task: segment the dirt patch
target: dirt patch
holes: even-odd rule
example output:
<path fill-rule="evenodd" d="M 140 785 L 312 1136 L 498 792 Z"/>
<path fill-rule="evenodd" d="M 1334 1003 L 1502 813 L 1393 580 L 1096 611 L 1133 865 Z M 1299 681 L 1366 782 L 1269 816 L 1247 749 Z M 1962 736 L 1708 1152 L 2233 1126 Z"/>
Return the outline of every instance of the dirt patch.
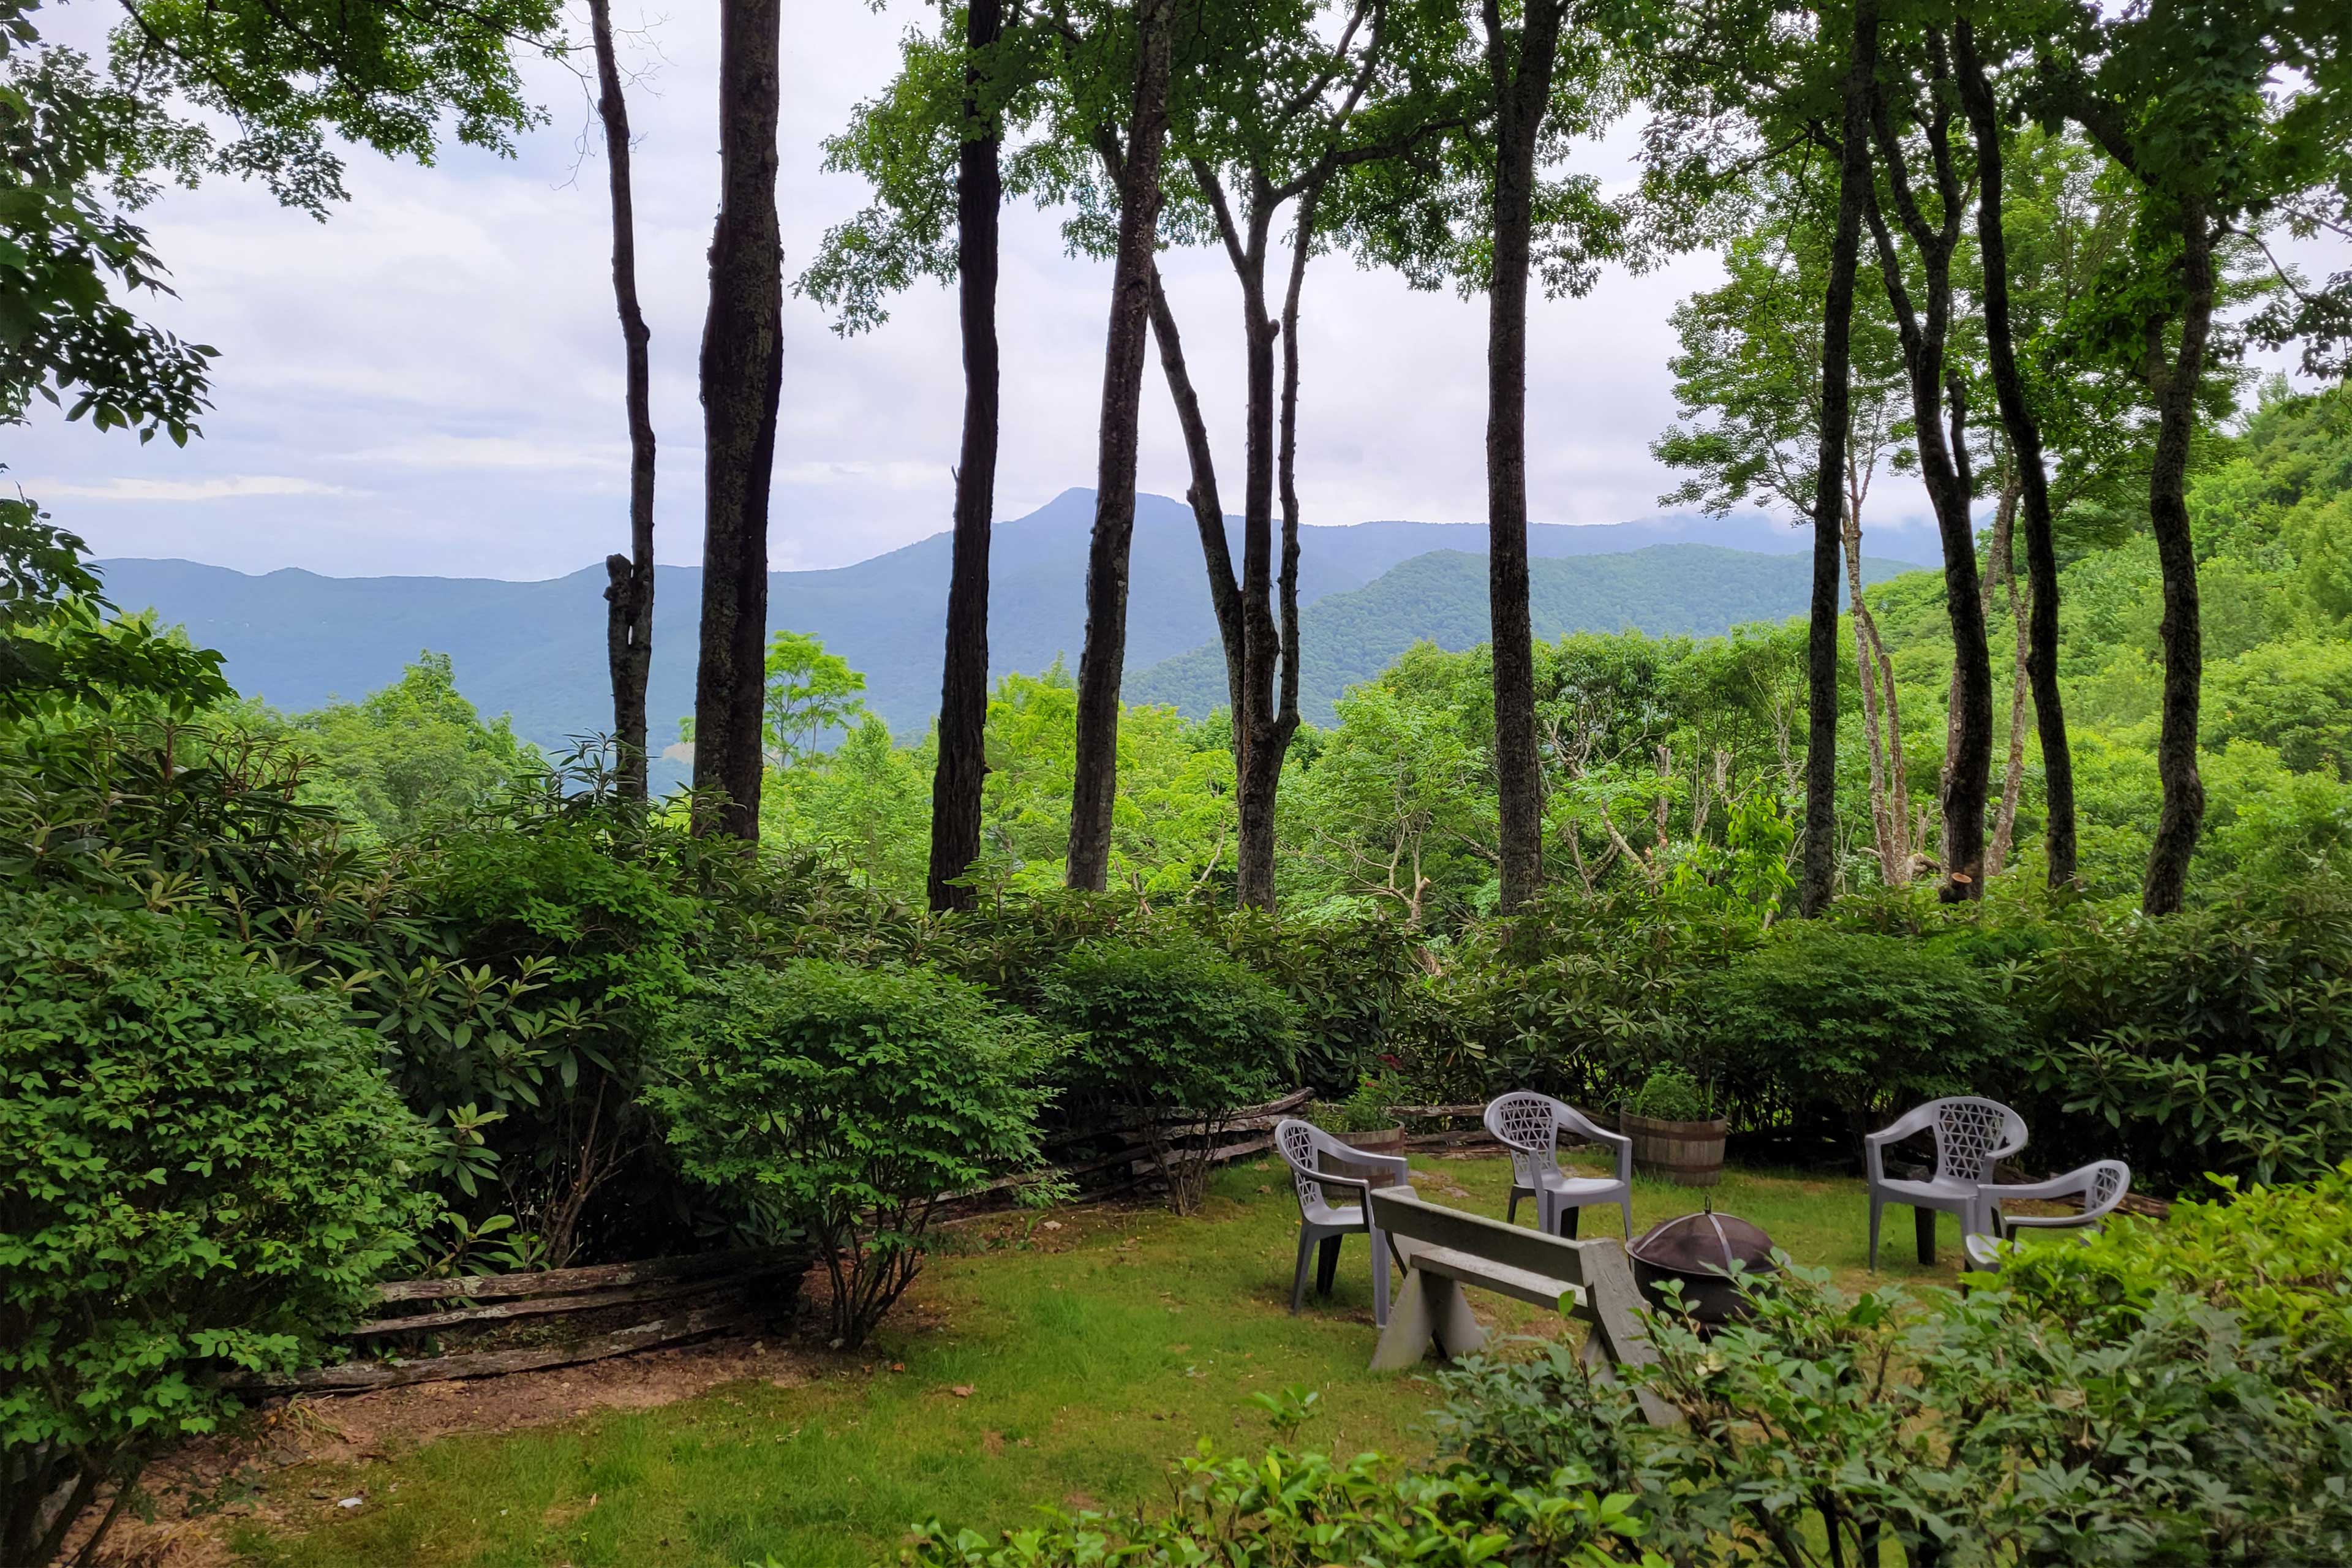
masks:
<path fill-rule="evenodd" d="M 142 1483 L 155 1502 L 152 1523 L 126 1514 L 114 1527 L 98 1560 L 106 1568 L 218 1568 L 234 1561 L 224 1541 L 233 1523 L 247 1520 L 299 1531 L 331 1517 L 348 1497 L 367 1497 L 364 1482 L 301 1493 L 290 1488 L 265 1489 L 269 1476 L 295 1466 L 344 1467 L 383 1462 L 444 1436 L 495 1434 L 557 1424 L 604 1411 L 652 1409 L 698 1396 L 723 1384 L 761 1378 L 780 1387 L 796 1387 L 821 1374 L 815 1357 L 750 1337 L 734 1337 L 574 1366 L 340 1395 L 269 1400 L 229 1434 L 193 1443 L 150 1468 Z"/>

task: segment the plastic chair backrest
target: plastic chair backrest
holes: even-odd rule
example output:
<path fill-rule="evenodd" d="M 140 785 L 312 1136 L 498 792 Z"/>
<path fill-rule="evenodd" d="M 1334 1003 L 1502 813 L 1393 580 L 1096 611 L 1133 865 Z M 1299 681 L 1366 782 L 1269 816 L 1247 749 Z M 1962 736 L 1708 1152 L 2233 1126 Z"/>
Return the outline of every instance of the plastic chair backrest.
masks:
<path fill-rule="evenodd" d="M 1987 1181 L 1997 1160 L 2023 1147 L 2026 1129 L 2020 1114 L 1998 1102 L 1971 1096 L 1936 1101 L 1933 1129 L 1937 1158 L 1937 1177 L 1975 1183 Z"/>
<path fill-rule="evenodd" d="M 1325 1205 L 1322 1185 L 1316 1178 L 1318 1154 L 1325 1149 L 1340 1147 L 1338 1140 L 1305 1121 L 1286 1118 L 1277 1124 L 1275 1135 L 1276 1148 L 1292 1170 L 1295 1191 L 1303 1215 Z"/>
<path fill-rule="evenodd" d="M 1499 1097 L 1486 1107 L 1483 1119 L 1487 1131 L 1509 1148 L 1517 1185 L 1534 1188 L 1543 1170 L 1557 1168 L 1557 1142 L 1560 1106 L 1549 1097 L 1530 1091 L 1518 1091 Z"/>

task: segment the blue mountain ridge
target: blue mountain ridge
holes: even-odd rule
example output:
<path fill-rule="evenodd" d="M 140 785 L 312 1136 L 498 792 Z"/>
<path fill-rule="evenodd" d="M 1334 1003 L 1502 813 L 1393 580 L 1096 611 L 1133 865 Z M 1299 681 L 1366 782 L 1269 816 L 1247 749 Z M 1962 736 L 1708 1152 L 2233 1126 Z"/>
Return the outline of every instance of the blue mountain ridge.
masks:
<path fill-rule="evenodd" d="M 487 714 L 509 713 L 518 733 L 546 747 L 610 727 L 602 565 L 541 582 L 417 576 L 336 578 L 292 568 L 257 575 L 179 560 L 120 559 L 100 562 L 109 596 L 126 608 L 151 607 L 226 657 L 226 673 L 239 690 L 289 711 L 360 697 L 388 683 L 425 648 L 450 654 L 461 689 Z M 846 567 L 771 574 L 769 625 L 813 633 L 866 676 L 868 703 L 904 738 L 919 732 L 937 709 L 950 539 L 944 532 Z M 1041 671 L 1061 657 L 1075 665 L 1084 637 L 1084 570 L 1095 495 L 1071 489 L 1032 514 L 996 525 L 992 548 L 991 672 Z M 1182 671 L 1160 672 L 1165 660 L 1199 662 L 1216 636 L 1195 522 L 1181 501 L 1139 495 L 1127 653 L 1129 700 L 1181 700 Z M 1373 521 L 1301 529 L 1300 592 L 1303 605 L 1361 590 L 1417 557 L 1484 547 L 1481 526 Z M 1607 525 L 1538 525 L 1530 529 L 1530 554 L 1553 561 L 1688 545 L 1787 558 L 1810 549 L 1809 534 L 1753 517 L 1667 517 Z M 647 703 L 656 741 L 669 740 L 690 708 L 702 574 L 698 567 L 663 566 L 656 570 L 655 651 Z M 1578 612 L 1597 629 L 1719 629 L 1729 605 L 1700 603 L 1620 616 L 1598 603 Z M 1454 646 L 1466 628 L 1454 592 L 1429 626 L 1399 623 L 1371 641 L 1401 648 L 1423 634 Z M 1783 616 L 1803 608 L 1798 595 L 1736 594 L 1739 619 Z M 1610 578 L 1650 603 L 1659 563 Z M 1440 575 L 1457 587 L 1484 571 L 1456 566 Z M 1307 650 L 1311 671 L 1319 654 L 1311 617 Z M 1484 585 L 1475 605 L 1483 637 Z M 1240 519 L 1226 520 L 1238 552 Z"/>

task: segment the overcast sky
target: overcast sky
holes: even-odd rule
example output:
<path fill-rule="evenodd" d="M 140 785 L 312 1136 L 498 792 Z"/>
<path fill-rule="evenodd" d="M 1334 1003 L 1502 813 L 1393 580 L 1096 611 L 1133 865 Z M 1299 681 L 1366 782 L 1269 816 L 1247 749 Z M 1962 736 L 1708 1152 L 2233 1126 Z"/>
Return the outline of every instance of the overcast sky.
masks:
<path fill-rule="evenodd" d="M 430 170 L 352 153 L 349 202 L 322 225 L 232 182 L 169 195 L 144 216 L 180 295 L 151 313 L 221 353 L 205 437 L 183 451 L 45 418 L 7 440 L 11 476 L 103 555 L 177 556 L 257 572 L 294 565 L 332 574 L 558 576 L 625 547 L 625 444 L 603 165 L 587 100 L 565 68 L 540 61 L 530 77 L 552 118 L 508 161 L 455 148 Z M 1308 522 L 1483 520 L 1484 307 L 1329 257 L 1313 264 L 1303 320 L 1300 487 Z M 900 300 L 879 332 L 843 341 L 814 303 L 789 298 L 771 552 L 778 568 L 843 565 L 946 528 L 961 399 L 952 294 L 928 283 Z M 694 381 L 715 195 L 715 5 L 683 0 L 667 12 L 617 0 L 622 26 L 641 15 L 658 54 L 639 53 L 653 73 L 633 94 L 640 280 L 653 335 L 659 559 L 695 562 L 700 539 L 700 421 Z M 1648 444 L 1672 417 L 1669 310 L 1720 273 L 1700 256 L 1640 278 L 1611 274 L 1584 300 L 1538 303 L 1530 332 L 1530 493 L 1536 521 L 1590 524 L 1650 515 L 1674 479 L 1648 457 Z M 1011 519 L 1092 478 L 1108 267 L 1066 258 L 1053 216 L 1008 208 L 1001 296 L 1004 412 L 996 514 Z M 795 0 L 787 29 L 780 200 L 790 274 L 805 265 L 824 228 L 863 203 L 860 182 L 819 172 L 820 141 L 891 74 L 898 35 L 929 12 L 906 0 L 876 13 L 856 0 Z M 1219 255 L 1170 256 L 1164 264 L 1232 491 L 1239 487 L 1239 297 Z M 1140 486 L 1171 495 L 1185 489 L 1183 451 L 1155 363 L 1146 384 Z M 113 9 L 87 4 L 47 13 L 53 37 L 89 37 Z M 1889 478 L 1873 499 L 1887 521 L 1925 514 L 1923 497 Z M 1604 178 L 1626 174 L 1622 138 L 1591 160 Z"/>

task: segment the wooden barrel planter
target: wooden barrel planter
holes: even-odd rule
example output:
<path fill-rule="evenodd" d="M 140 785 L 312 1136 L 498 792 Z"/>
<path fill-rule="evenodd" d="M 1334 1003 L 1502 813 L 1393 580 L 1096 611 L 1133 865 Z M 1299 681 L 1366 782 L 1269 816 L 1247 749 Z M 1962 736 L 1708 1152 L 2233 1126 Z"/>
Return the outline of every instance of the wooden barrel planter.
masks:
<path fill-rule="evenodd" d="M 1723 1170 L 1728 1121 L 1671 1121 L 1619 1112 L 1619 1130 L 1633 1138 L 1634 1168 L 1642 1173 L 1664 1178 L 1678 1185 L 1696 1187 L 1712 1186 L 1719 1181 Z"/>
<path fill-rule="evenodd" d="M 1398 1121 L 1385 1128 L 1367 1132 L 1335 1134 L 1349 1146 L 1368 1153 L 1403 1155 L 1408 1137 L 1404 1124 Z M 1331 1174 L 1367 1181 L 1378 1188 L 1398 1184 L 1398 1178 L 1387 1171 L 1355 1163 L 1326 1153 L 1322 1158 L 1322 1168 Z"/>

